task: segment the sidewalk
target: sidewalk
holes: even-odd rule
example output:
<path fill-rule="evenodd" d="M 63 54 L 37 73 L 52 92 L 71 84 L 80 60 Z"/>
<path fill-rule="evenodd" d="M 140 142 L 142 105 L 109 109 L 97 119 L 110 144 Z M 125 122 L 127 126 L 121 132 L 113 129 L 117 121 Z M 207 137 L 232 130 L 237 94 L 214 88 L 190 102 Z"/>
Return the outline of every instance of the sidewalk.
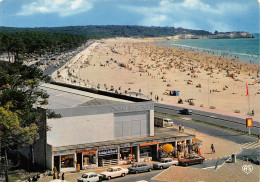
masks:
<path fill-rule="evenodd" d="M 172 182 L 227 182 L 259 182 L 259 166 L 245 161 L 237 160 L 237 162 L 235 163 L 225 163 L 222 167 L 217 170 L 203 169 L 192 168 L 188 167 L 184 167 L 174 166 L 169 168 L 153 178 L 154 180 L 158 180 Z M 253 171 L 247 174 L 242 170 L 242 166 L 250 166 L 251 164 Z"/>
<path fill-rule="evenodd" d="M 195 132 L 196 138 L 202 140 L 202 145 L 200 146 L 202 155 L 207 160 L 212 160 L 218 158 L 223 158 L 229 156 L 234 153 L 239 153 L 240 149 L 239 145 L 233 142 L 215 137 L 204 134 L 203 133 Z M 211 150 L 210 148 L 211 144 L 213 144 L 216 152 L 213 154 L 211 154 Z"/>
<path fill-rule="evenodd" d="M 220 158 L 231 155 L 232 153 L 236 153 L 239 152 L 239 145 L 233 142 L 232 142 L 214 137 L 202 133 L 196 132 L 195 133 L 195 134 L 197 138 L 202 140 L 203 141 L 201 147 L 200 145 L 202 156 L 206 158 L 206 160 L 210 160 L 216 158 Z M 73 182 L 77 180 L 83 173 L 88 172 L 95 172 L 98 174 L 102 172 L 107 170 L 109 167 L 98 167 L 100 168 L 93 169 L 89 169 L 83 170 L 79 172 L 71 172 L 65 173 L 65 180 Z M 47 182 L 52 180 L 52 176 L 48 176 L 48 177 L 41 178 L 40 177 L 39 182 Z M 212 154 L 210 152 L 210 147 L 212 143 L 213 143 L 215 147 L 216 153 Z M 132 165 L 117 165 L 122 167 L 123 168 L 127 168 L 131 166 Z M 179 170 L 185 169 L 182 167 L 177 167 L 181 169 Z M 150 161 L 152 162 L 146 162 L 151 164 L 154 162 Z M 186 167 L 185 170 L 187 169 Z"/>

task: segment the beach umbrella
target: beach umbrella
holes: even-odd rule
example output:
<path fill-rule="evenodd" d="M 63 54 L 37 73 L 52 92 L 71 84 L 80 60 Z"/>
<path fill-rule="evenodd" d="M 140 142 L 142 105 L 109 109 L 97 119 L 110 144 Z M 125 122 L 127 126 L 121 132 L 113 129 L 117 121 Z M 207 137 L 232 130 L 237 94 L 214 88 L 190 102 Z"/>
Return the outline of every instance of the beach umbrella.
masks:
<path fill-rule="evenodd" d="M 163 145 L 162 149 L 164 152 L 168 152 L 168 153 L 173 151 L 173 147 L 172 144 L 166 144 L 164 145 Z"/>

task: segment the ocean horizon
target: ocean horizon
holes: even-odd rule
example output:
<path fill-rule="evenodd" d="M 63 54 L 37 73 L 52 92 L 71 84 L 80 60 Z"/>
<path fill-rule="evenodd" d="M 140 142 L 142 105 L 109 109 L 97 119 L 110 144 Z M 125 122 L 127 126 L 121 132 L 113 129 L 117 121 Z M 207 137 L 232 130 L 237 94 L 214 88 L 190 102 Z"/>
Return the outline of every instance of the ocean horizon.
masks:
<path fill-rule="evenodd" d="M 259 37 L 260 33 L 257 33 L 253 34 L 255 38 L 225 39 L 187 39 L 173 40 L 160 42 L 156 42 L 157 45 L 175 47 L 184 49 L 188 50 L 192 50 L 200 52 L 218 56 L 231 58 L 240 60 L 253 63 L 260 64 L 260 49 L 259 44 L 260 40 Z"/>

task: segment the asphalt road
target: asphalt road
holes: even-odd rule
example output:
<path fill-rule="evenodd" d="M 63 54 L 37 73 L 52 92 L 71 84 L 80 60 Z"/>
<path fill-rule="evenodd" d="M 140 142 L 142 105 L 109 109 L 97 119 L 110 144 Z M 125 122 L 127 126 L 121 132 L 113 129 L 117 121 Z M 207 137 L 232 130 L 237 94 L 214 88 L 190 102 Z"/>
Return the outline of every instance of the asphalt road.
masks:
<path fill-rule="evenodd" d="M 234 117 L 217 114 L 203 111 L 196 110 L 192 110 L 192 114 L 190 115 L 186 115 L 180 114 L 180 109 L 181 111 L 182 107 L 172 106 L 156 103 L 155 104 L 155 111 L 158 112 L 173 115 L 189 118 L 200 121 L 212 124 L 221 126 L 238 130 L 246 132 L 248 132 L 248 129 L 245 124 L 245 119 L 238 118 Z M 254 134 L 258 135 L 260 130 L 260 123 L 258 122 L 254 122 L 252 128 L 250 128 L 252 134 Z"/>
<path fill-rule="evenodd" d="M 242 144 L 248 142 L 255 142 L 256 140 L 257 139 L 246 135 L 244 135 L 214 127 L 213 127 L 206 125 L 185 120 L 172 117 L 173 120 L 175 124 L 181 125 L 195 129 L 196 131 L 227 140 L 229 140 L 239 144 Z M 122 178 L 117 178 L 110 180 L 112 181 L 125 182 L 134 182 L 143 180 L 151 182 L 154 182 L 158 180 L 152 180 L 152 178 L 161 172 L 163 171 L 161 170 L 156 170 L 149 173 L 133 174 L 127 175 L 126 177 Z M 204 168 L 213 169 L 211 170 L 217 169 L 226 162 L 229 158 L 225 158 L 221 159 L 211 160 L 206 161 L 202 164 L 194 165 L 188 167 L 197 168 Z M 259 148 L 254 148 L 250 149 L 242 149 L 242 150 L 237 156 L 237 158 L 243 160 L 244 156 L 248 156 L 249 158 L 258 159 L 259 159 Z M 165 116 L 158 114 L 155 115 L 158 116 L 165 117 Z M 170 119 L 171 117 L 166 116 Z"/>
<path fill-rule="evenodd" d="M 151 182 L 161 182 L 158 180 L 154 180 L 150 179 L 152 178 L 163 171 L 164 170 L 155 170 L 151 172 L 147 172 L 136 174 L 129 174 L 122 178 L 122 177 L 115 178 L 109 181 L 125 182 L 134 182 L 143 180 Z M 106 181 L 108 180 L 103 180 Z"/>

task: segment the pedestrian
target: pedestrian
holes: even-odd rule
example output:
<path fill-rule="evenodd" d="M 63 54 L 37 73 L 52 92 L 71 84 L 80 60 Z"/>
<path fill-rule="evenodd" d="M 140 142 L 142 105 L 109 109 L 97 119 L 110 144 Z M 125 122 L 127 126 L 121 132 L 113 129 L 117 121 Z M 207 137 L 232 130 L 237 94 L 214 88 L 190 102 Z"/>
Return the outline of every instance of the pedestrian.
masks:
<path fill-rule="evenodd" d="M 184 151 L 184 158 L 188 157 L 187 156 L 187 153 L 185 149 Z"/>
<path fill-rule="evenodd" d="M 211 146 L 211 153 L 215 153 L 214 145 L 212 143 Z"/>
<path fill-rule="evenodd" d="M 60 177 L 59 174 L 59 170 L 57 173 L 57 179 L 61 178 Z"/>

